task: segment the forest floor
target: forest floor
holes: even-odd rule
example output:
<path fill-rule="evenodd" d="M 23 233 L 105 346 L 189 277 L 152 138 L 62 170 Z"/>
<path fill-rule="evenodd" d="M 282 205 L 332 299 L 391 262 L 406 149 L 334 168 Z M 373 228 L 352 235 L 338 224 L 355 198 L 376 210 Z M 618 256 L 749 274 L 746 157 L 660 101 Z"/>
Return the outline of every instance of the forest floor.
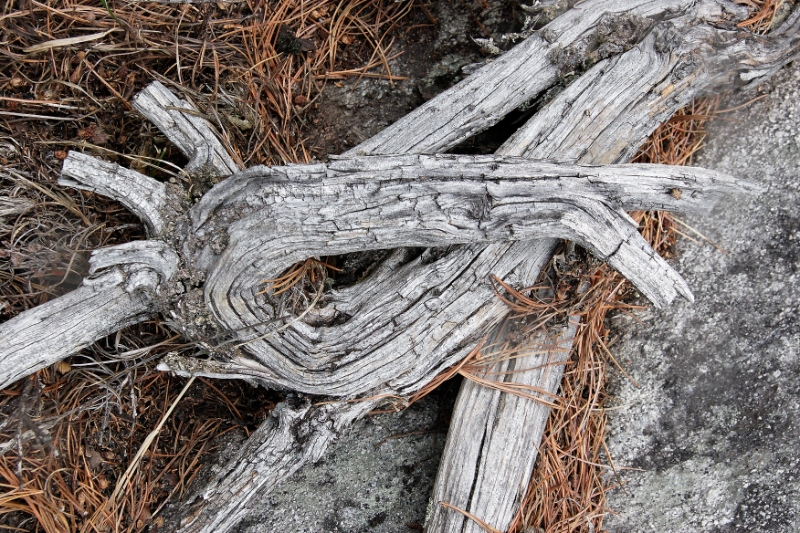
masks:
<path fill-rule="evenodd" d="M 511 0 L 415 2 L 325 0 L 203 4 L 178 6 L 82 0 L 42 2 L 5 2 L 0 21 L 0 321 L 74 289 L 86 275 L 91 250 L 145 237 L 140 223 L 120 205 L 99 196 L 58 186 L 56 181 L 68 149 L 84 151 L 161 179 L 179 181 L 198 198 L 212 183 L 193 183 L 179 170 L 186 160 L 162 135 L 131 108 L 131 97 L 154 79 L 193 102 L 217 129 L 231 152 L 245 166 L 321 160 L 352 147 L 459 80 L 487 58 L 473 39 L 520 30 L 524 14 Z M 197 487 L 231 444 L 246 438 L 283 396 L 238 382 L 198 379 L 177 404 L 119 499 L 110 499 L 119 477 L 184 387 L 186 381 L 154 370 L 160 356 L 192 345 L 156 318 L 100 341 L 74 357 L 0 392 L 0 528 L 21 531 L 157 531 L 164 525 L 163 511 Z M 602 528 L 606 489 L 617 482 L 602 475 L 606 415 L 596 408 L 604 402 L 605 365 L 615 365 L 602 348 L 610 341 L 605 318 L 610 306 L 629 306 L 621 301 L 586 312 L 586 338 L 577 343 L 573 371 L 566 373 L 564 406 L 551 420 L 537 468 L 538 480 L 517 523 L 554 531 L 590 531 Z M 642 161 L 688 164 L 702 143 L 703 125 L 718 103 L 713 99 L 696 103 L 656 133 L 639 156 Z M 415 421 L 416 439 L 443 440 L 456 383 L 452 382 L 402 416 Z M 352 519 L 377 531 L 415 530 L 423 518 L 429 483 L 418 476 L 413 484 L 396 480 L 415 497 L 407 502 L 417 515 L 357 514 L 362 502 L 356 501 Z M 457 148 L 461 153 L 490 153 L 530 111 L 520 110 L 497 126 Z M 674 222 L 666 215 L 638 213 L 646 236 L 665 254 L 674 253 Z M 582 434 L 571 434 L 564 421 L 581 412 L 592 412 L 592 422 Z M 389 414 L 364 422 L 384 428 L 381 439 L 405 432 Z M 599 266 L 595 275 L 622 299 L 619 277 Z M 391 439 L 378 447 L 409 472 L 409 466 Z M 753 1 L 755 26 L 763 23 L 758 10 L 775 10 L 774 1 Z M 435 472 L 438 456 L 432 444 L 423 462 L 426 472 Z"/>

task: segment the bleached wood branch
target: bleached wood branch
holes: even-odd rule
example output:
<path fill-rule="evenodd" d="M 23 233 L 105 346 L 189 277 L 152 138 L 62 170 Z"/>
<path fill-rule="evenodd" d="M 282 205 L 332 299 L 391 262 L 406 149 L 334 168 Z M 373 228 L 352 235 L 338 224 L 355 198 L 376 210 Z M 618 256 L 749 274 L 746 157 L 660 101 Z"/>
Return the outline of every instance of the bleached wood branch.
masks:
<path fill-rule="evenodd" d="M 59 181 L 60 185 L 91 191 L 118 200 L 141 220 L 145 225 L 149 236 L 156 236 L 166 231 L 170 219 L 174 219 L 182 209 L 177 195 L 169 193 L 166 185 L 140 173 L 96 158 L 79 152 L 70 152 L 64 161 Z"/>
<path fill-rule="evenodd" d="M 329 445 L 342 431 L 373 408 L 376 401 L 339 402 L 318 406 L 305 405 L 293 408 L 284 403 L 278 404 L 269 417 L 250 437 L 243 447 L 201 492 L 186 504 L 188 508 L 181 523 L 181 531 L 191 531 L 197 533 L 213 533 L 231 530 L 249 511 L 249 503 L 256 494 L 266 492 L 284 480 L 306 463 L 318 461 Z"/>
<path fill-rule="evenodd" d="M 162 283 L 174 276 L 178 264 L 177 254 L 163 243 L 154 241 L 138 241 L 99 250 L 92 254 L 90 275 L 79 288 L 63 296 L 25 312 L 0 325 L 0 388 L 73 354 L 98 339 L 151 317 L 156 311 L 155 292 Z"/>
<path fill-rule="evenodd" d="M 431 501 L 426 526 L 428 532 L 457 532 L 483 533 L 483 528 L 463 515 L 441 506 L 438 502 L 446 502 L 468 512 L 501 531 L 507 530 L 527 490 L 535 462 L 544 424 L 550 411 L 549 404 L 558 403 L 557 393 L 577 328 L 577 323 L 572 322 L 554 331 L 539 333 L 529 339 L 523 351 L 487 368 L 485 379 L 496 381 L 498 385 L 516 389 L 521 395 L 490 388 L 473 380 L 466 379 L 459 393 Z M 537 402 L 523 395 L 538 397 L 541 401 Z"/>
<path fill-rule="evenodd" d="M 237 343 L 247 356 L 232 353 L 224 359 L 236 374 L 255 376 L 267 384 L 308 393 L 352 397 L 388 383 L 405 388 L 394 381 L 413 369 L 437 369 L 452 347 L 472 340 L 494 316 L 461 316 L 464 311 L 477 312 L 486 301 L 465 305 L 473 286 L 487 278 L 468 278 L 455 294 L 418 293 L 405 276 L 401 285 L 382 285 L 384 296 L 364 311 L 352 307 L 348 292 L 331 294 L 328 304 L 344 323 L 320 327 L 299 321 L 275 336 L 273 326 L 254 326 L 279 319 L 279 305 L 258 294 L 264 287 L 263 279 L 274 279 L 289 266 L 307 257 L 335 255 L 363 250 L 528 240 L 544 237 L 571 238 L 621 270 L 658 304 L 668 303 L 678 292 L 691 299 L 689 288 L 671 268 L 651 250 L 621 208 L 705 211 L 720 195 L 753 189 L 725 175 L 697 168 L 648 165 L 582 167 L 495 156 L 386 156 L 334 160 L 328 164 L 252 169 L 220 184 L 189 212 L 193 222 L 186 244 L 199 260 L 192 268 L 206 270 L 205 297 L 215 321 L 226 331 L 239 331 Z M 436 309 L 449 309 L 442 319 L 453 324 L 442 348 L 442 333 L 428 323 L 416 323 Z M 221 255 L 214 255 L 206 236 L 227 232 L 227 246 Z M 393 308 L 383 302 L 400 294 L 401 307 Z M 443 262 L 444 273 L 452 277 L 451 262 Z M 462 313 L 449 308 L 459 298 Z M 377 317 L 374 310 L 388 311 Z M 462 338 L 459 327 L 469 335 Z M 417 304 L 408 309 L 409 299 Z"/>
<path fill-rule="evenodd" d="M 654 19 L 679 15 L 692 9 L 698 2 L 694 0 L 590 0 L 581 2 L 527 39 L 450 89 L 424 104 L 368 140 L 349 151 L 348 155 L 412 153 L 441 153 L 499 122 L 505 115 L 536 97 L 554 85 L 572 69 L 571 60 L 579 63 L 598 50 L 601 43 L 610 38 L 619 48 L 604 47 L 601 54 L 612 54 L 638 42 Z M 630 34 L 623 34 L 624 22 L 629 26 Z"/>
<path fill-rule="evenodd" d="M 543 427 L 543 423 L 539 423 L 537 428 L 533 431 L 534 436 L 532 441 L 538 442 L 541 434 L 541 430 Z M 521 243 L 520 244 L 512 245 L 512 249 L 507 250 L 508 255 L 514 257 L 519 257 L 513 253 L 514 249 L 521 247 Z M 508 442 L 515 442 L 517 437 L 514 435 L 507 435 L 508 439 Z M 465 95 L 467 99 L 463 99 L 465 105 L 469 105 L 470 91 Z M 417 128 L 411 128 L 409 134 L 414 135 L 420 130 Z M 431 125 L 433 130 L 437 129 L 438 124 L 434 121 Z M 388 151 L 400 151 L 395 148 L 396 144 L 392 146 Z M 431 106 L 437 103 L 442 104 L 441 100 L 436 102 L 431 102 Z M 508 150 L 504 153 L 521 153 Z M 381 277 L 379 272 L 379 274 L 373 277 L 377 279 Z M 479 248 L 472 247 L 474 248 L 476 254 L 479 250 Z M 519 491 L 524 494 L 524 486 Z M 555 385 L 552 385 L 552 391 L 555 392 Z M 441 107 L 446 108 L 450 107 L 446 104 Z M 480 490 L 479 487 L 475 487 L 477 493 Z M 552 154 L 554 155 L 559 154 L 557 150 Z M 447 128 L 443 128 L 446 135 L 447 132 Z M 469 254 L 465 254 L 464 259 L 466 259 Z M 489 254 L 487 254 L 481 257 L 489 257 Z M 526 269 L 519 269 L 524 273 Z M 536 427 L 535 423 L 530 427 Z M 591 160 L 584 160 L 591 163 Z M 519 464 L 512 462 L 510 464 Z M 424 279 L 423 276 L 419 276 L 419 277 Z M 408 275 L 408 271 L 404 274 Z M 637 119 L 633 118 L 634 122 Z M 656 124 L 651 127 L 654 127 L 658 124 Z M 392 135 L 387 137 L 392 138 Z M 510 463 L 507 460 L 506 464 Z M 389 271 L 385 270 L 384 273 Z M 460 95 L 458 99 L 461 99 Z"/>
<path fill-rule="evenodd" d="M 534 158 L 553 157 L 595 164 L 628 162 L 653 130 L 698 95 L 753 83 L 772 75 L 776 70 L 800 56 L 800 10 L 796 9 L 788 19 L 768 36 L 757 36 L 738 30 L 725 30 L 700 24 L 696 13 L 659 24 L 644 41 L 626 53 L 600 62 L 569 86 L 514 134 L 498 152 Z M 713 20 L 715 11 L 705 12 L 705 18 Z"/>
<path fill-rule="evenodd" d="M 196 292 L 175 295 L 169 314 L 193 325 L 209 311 L 214 327 L 233 334 L 235 344 L 212 346 L 235 374 L 253 376 L 266 384 L 316 394 L 350 397 L 387 385 L 404 392 L 422 377 L 451 363 L 498 315 L 484 306 L 492 291 L 475 301 L 474 290 L 492 273 L 505 276 L 511 270 L 496 258 L 482 272 L 455 284 L 453 265 L 476 251 L 459 250 L 434 262 L 421 257 L 408 264 L 437 264 L 439 280 L 453 292 L 422 291 L 404 276 L 400 284 L 362 287 L 331 294 L 328 303 L 340 321 L 321 327 L 296 320 L 276 336 L 272 324 L 284 322 L 279 303 L 262 293 L 264 279 L 273 279 L 295 262 L 311 256 L 343 254 L 363 250 L 519 241 L 545 237 L 569 238 L 584 245 L 631 278 L 656 304 L 667 304 L 677 293 L 692 297 L 683 280 L 650 249 L 622 208 L 702 212 L 724 194 L 752 191 L 751 187 L 720 173 L 695 168 L 642 165 L 595 167 L 555 164 L 501 156 L 389 156 L 335 159 L 329 164 L 255 167 L 218 184 L 175 225 L 175 241 L 184 243 L 180 265 L 187 273 L 204 272 L 205 310 L 190 306 Z M 165 243 L 148 241 L 110 248 L 95 254 L 94 269 L 132 263 L 162 274 L 150 283 L 151 290 L 177 272 L 178 255 Z M 2 326 L 12 338 L 25 313 Z M 81 174 L 81 157 L 71 157 L 70 173 Z M 377 298 L 371 307 L 361 308 L 365 294 Z M 421 320 L 433 312 L 442 314 L 432 321 Z M 110 195 L 129 189 L 108 187 Z M 93 163 L 86 167 L 87 174 L 99 167 Z M 0 358 L 12 356 L 3 346 Z M 214 360 L 204 366 L 214 370 Z"/>
<path fill-rule="evenodd" d="M 716 38 L 707 27 L 697 27 L 697 19 L 720 20 L 724 18 L 713 4 L 699 7 L 694 13 L 657 27 L 642 43 L 627 53 L 601 62 L 558 95 L 499 149 L 498 153 L 531 157 L 564 157 L 590 164 L 628 161 L 652 130 L 703 91 L 731 83 L 725 77 L 747 81 L 754 79 L 752 72 L 767 76 L 797 55 L 798 11 L 767 39 L 763 39 L 752 49 L 741 40 Z M 485 412 L 493 412 L 501 393 L 477 390 L 475 383 L 465 382 L 455 409 L 451 428 L 435 485 L 426 531 L 439 533 L 483 531 L 481 527 L 461 514 L 439 506 L 438 501 L 445 501 L 471 513 L 502 531 L 506 530 L 527 491 L 528 480 L 546 422 L 547 410 L 542 407 L 517 418 L 516 425 L 505 426 L 503 441 L 492 438 L 497 426 L 488 425 L 481 432 Z M 558 381 L 541 381 L 538 386 L 552 394 L 557 393 Z M 522 358 L 516 363 L 524 367 L 536 366 L 535 358 Z M 688 78 L 682 70 L 692 64 L 696 70 Z M 720 50 L 710 45 L 697 46 L 704 42 L 728 45 Z M 506 370 L 502 363 L 492 369 L 496 376 Z M 493 452 L 486 442 L 501 446 L 502 453 Z M 509 480 L 523 480 L 518 486 L 503 486 Z M 698 61 L 696 48 L 700 48 L 706 61 Z M 515 449 L 526 449 L 527 453 L 515 453 Z M 686 81 L 672 85 L 674 79 Z M 731 31 L 727 35 L 741 35 Z"/>
<path fill-rule="evenodd" d="M 630 271 L 649 270 L 660 261 L 634 245 L 641 238 L 619 208 L 665 208 L 697 212 L 708 208 L 719 195 L 751 188 L 727 176 L 703 169 L 639 165 L 586 167 L 497 156 L 388 156 L 335 159 L 328 164 L 249 169 L 219 184 L 173 226 L 177 233 L 165 239 L 184 243 L 181 260 L 167 244 L 152 240 L 103 250 L 93 257 L 93 272 L 106 268 L 119 273 L 113 280 L 128 294 L 150 295 L 151 313 L 155 295 L 167 294 L 159 301 L 168 315 L 190 325 L 205 315 L 191 309 L 193 291 L 176 294 L 166 282 L 199 271 L 206 273 L 205 301 L 217 328 L 236 333 L 238 347 L 210 346 L 228 362 L 204 361 L 201 373 L 217 368 L 216 378 L 232 369 L 236 377 L 250 376 L 270 385 L 347 398 L 371 391 L 408 395 L 462 356 L 503 311 L 484 281 L 490 273 L 508 274 L 508 265 L 517 266 L 531 251 L 520 247 L 520 256 L 511 256 L 507 241 L 549 235 L 570 236 Z M 278 336 L 259 324 L 279 318 L 277 303 L 260 294 L 264 279 L 276 277 L 284 268 L 307 256 L 340 254 L 368 249 L 438 245 L 500 241 L 482 250 L 478 257 L 493 257 L 469 278 L 461 278 L 451 267 L 477 252 L 472 244 L 439 258 L 420 257 L 409 263 L 395 265 L 398 270 L 428 261 L 439 268 L 439 280 L 448 290 L 422 293 L 404 275 L 402 286 L 367 286 L 332 295 L 328 305 L 346 318 L 343 324 L 313 325 L 295 321 Z M 96 306 L 106 319 L 122 321 L 116 313 L 143 314 L 116 287 L 105 284 L 101 293 L 113 295 L 115 307 L 111 309 L 91 299 L 74 310 L 86 315 L 81 324 L 105 334 L 89 311 Z M 57 354 L 38 366 L 49 363 L 90 340 L 85 332 L 78 340 L 59 338 L 59 348 L 33 344 L 29 352 Z M 24 328 L 32 314 L 23 314 L 3 325 L 5 338 L 39 338 L 43 332 Z M 670 295 L 658 286 L 670 286 L 674 297 L 677 278 L 665 264 L 660 269 L 667 281 L 638 276 L 654 286 L 653 293 Z M 377 296 L 374 307 L 360 311 L 347 296 Z M 71 316 L 55 301 L 57 316 L 51 312 L 44 328 Z M 14 363 L 20 352 L 15 344 L 10 352 L 0 348 L 0 359 Z M 395 312 L 375 317 L 374 310 L 387 310 L 386 295 Z M 85 330 L 73 327 L 78 318 L 64 322 L 72 333 Z M 72 173 L 80 174 L 80 158 L 73 158 Z M 135 265 L 133 270 L 120 272 L 115 265 Z M 226 235 L 224 247 L 216 248 L 218 236 Z M 177 365 L 170 369 L 185 374 L 187 366 Z M 293 454 L 299 466 L 307 458 Z"/>
<path fill-rule="evenodd" d="M 222 145 L 208 122 L 198 114 L 197 110 L 187 102 L 178 98 L 158 81 L 154 81 L 133 98 L 133 106 L 159 128 L 175 146 L 190 160 L 184 169 L 191 174 L 208 175 L 212 177 L 228 176 L 241 169 Z"/>

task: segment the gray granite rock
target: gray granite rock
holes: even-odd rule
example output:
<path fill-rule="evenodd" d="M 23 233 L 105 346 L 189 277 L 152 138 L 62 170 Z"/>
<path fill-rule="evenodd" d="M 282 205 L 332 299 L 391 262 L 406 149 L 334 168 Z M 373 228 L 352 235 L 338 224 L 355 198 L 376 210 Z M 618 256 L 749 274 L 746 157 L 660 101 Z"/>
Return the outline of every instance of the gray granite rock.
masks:
<path fill-rule="evenodd" d="M 328 449 L 320 463 L 306 466 L 259 501 L 247 519 L 237 527 L 237 531 L 249 533 L 412 533 L 419 530 L 423 522 L 446 437 L 447 421 L 455 396 L 443 399 L 441 393 L 426 398 L 401 413 L 370 416 L 356 423 L 347 433 Z"/>
<path fill-rule="evenodd" d="M 800 307 L 800 64 L 787 67 L 763 90 L 768 96 L 713 123 L 704 152 L 696 163 L 763 184 L 768 189 L 758 198 L 733 198 L 719 206 L 711 217 L 681 219 L 728 252 L 724 253 L 706 243 L 696 244 L 682 238 L 677 266 L 696 294 L 695 304 L 679 303 L 649 316 L 649 327 L 617 324 L 625 333 L 615 352 L 640 386 L 619 377 L 613 380 L 610 447 L 615 463 L 642 470 L 624 472 L 625 488 L 611 493 L 610 506 L 617 514 L 606 521 L 611 532 L 800 532 Z"/>

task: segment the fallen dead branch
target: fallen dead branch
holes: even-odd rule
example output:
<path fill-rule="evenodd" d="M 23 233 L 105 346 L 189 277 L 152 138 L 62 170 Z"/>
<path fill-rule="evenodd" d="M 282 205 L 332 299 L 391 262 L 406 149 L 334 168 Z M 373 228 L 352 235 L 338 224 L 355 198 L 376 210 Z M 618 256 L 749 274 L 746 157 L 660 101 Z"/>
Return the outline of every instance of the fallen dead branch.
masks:
<path fill-rule="evenodd" d="M 171 262 L 171 258 L 166 256 L 170 255 L 162 248 L 157 249 L 159 250 L 155 250 L 159 256 L 160 254 L 164 260 L 162 265 L 156 265 L 156 268 L 150 268 L 148 272 L 141 275 L 141 281 L 145 283 L 144 285 L 136 285 L 139 287 L 147 287 L 154 288 L 153 283 L 161 283 L 163 279 L 158 277 L 161 276 L 167 280 L 171 277 L 170 272 L 171 272 L 169 263 Z M 312 453 L 306 453 L 306 458 L 303 460 L 308 460 L 309 457 L 315 457 L 320 448 L 324 448 L 325 443 L 330 440 L 323 436 L 318 440 L 312 441 L 314 449 Z M 98 255 L 98 260 L 99 268 L 98 273 L 103 268 L 107 268 L 113 264 L 113 253 L 105 256 Z M 767 63 L 771 62 L 780 62 L 780 56 L 775 57 L 774 50 L 770 50 L 768 45 L 764 51 Z M 345 425 L 347 421 L 353 417 L 358 415 L 357 411 L 351 410 L 340 418 L 342 425 Z M 219 516 L 228 524 L 232 524 L 231 520 L 235 520 L 237 516 L 237 512 L 233 512 L 232 514 L 228 514 L 224 516 Z M 679 192 L 684 190 L 681 188 L 673 187 L 667 194 L 678 201 L 682 195 L 675 192 L 674 189 L 678 189 Z M 225 249 L 226 243 L 210 243 L 211 249 L 213 252 L 214 250 L 213 246 L 217 246 L 221 249 Z M 286 468 L 282 467 L 283 471 L 285 472 L 289 471 L 297 465 L 295 464 L 288 464 Z M 130 263 L 131 264 L 141 264 L 141 256 L 135 256 L 137 257 L 130 256 L 137 260 Z M 251 468 L 254 465 L 248 465 L 244 462 L 242 463 L 244 469 Z M 320 414 L 320 411 L 307 411 L 314 416 Z M 244 473 L 238 470 L 229 472 L 231 475 Z M 91 72 L 97 77 L 101 77 L 94 68 Z M 126 253 L 131 250 L 118 249 L 117 252 Z M 218 485 L 224 489 L 224 478 Z M 287 418 L 289 425 L 296 426 L 296 424 Z M 480 251 L 477 247 L 470 253 L 479 253 Z M 774 65 L 767 67 L 767 72 L 774 67 Z M 323 424 L 331 421 L 329 420 L 325 420 L 323 415 Z M 674 88 L 666 94 L 672 94 L 675 90 Z M 431 244 L 431 241 L 425 241 L 424 244 L 427 245 Z M 270 272 L 268 274 L 276 275 L 280 272 L 278 271 L 274 273 Z M 187 329 L 186 332 L 191 335 L 193 331 Z M 306 413 L 301 413 L 297 416 L 303 417 Z M 210 512 L 208 508 L 202 510 L 207 513 Z M 186 368 L 176 368 L 179 370 L 186 371 Z M 338 422 L 333 424 L 339 429 Z M 308 255 L 312 255 L 311 250 L 308 250 Z M 258 471 L 257 474 L 262 475 L 263 480 L 263 473 Z M 397 266 L 402 266 L 402 263 L 394 265 Z M 191 369 L 188 371 L 197 370 L 197 368 Z M 237 502 L 236 505 L 241 505 L 241 502 Z M 751 78 L 747 77 L 746 79 L 748 82 Z M 675 104 L 675 102 L 671 102 L 671 106 Z M 178 328 L 184 325 L 178 324 Z M 248 488 L 246 487 L 242 487 L 243 490 Z M 127 272 L 127 274 L 131 274 L 133 272 Z M 644 283 L 645 287 L 648 284 Z M 206 260 L 204 258 L 201 262 Z M 266 474 L 270 473 L 268 470 Z M 300 256 L 298 259 L 302 259 Z M 211 492 L 206 494 L 212 494 Z M 244 492 L 242 496 L 245 496 Z M 770 54 L 773 54 L 771 57 Z"/>

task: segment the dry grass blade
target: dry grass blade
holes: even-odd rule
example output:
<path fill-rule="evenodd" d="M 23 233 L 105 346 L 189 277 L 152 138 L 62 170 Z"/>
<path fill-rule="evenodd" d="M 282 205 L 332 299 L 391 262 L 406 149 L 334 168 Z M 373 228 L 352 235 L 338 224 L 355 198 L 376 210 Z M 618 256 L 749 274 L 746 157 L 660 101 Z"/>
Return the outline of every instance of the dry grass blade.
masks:
<path fill-rule="evenodd" d="M 738 4 L 747 6 L 750 10 L 750 17 L 746 20 L 738 24 L 738 27 L 745 28 L 757 33 L 763 34 L 768 32 L 772 27 L 773 22 L 784 4 L 784 0 L 733 0 Z"/>
<path fill-rule="evenodd" d="M 158 435 L 162 428 L 180 400 L 181 400 L 196 379 L 192 376 L 186 383 L 181 391 L 172 403 L 154 429 L 145 438 L 138 451 L 131 461 L 128 467 L 117 482 L 114 490 L 111 496 L 103 507 L 97 511 L 93 517 L 83 527 L 83 531 L 110 529 L 111 524 L 104 525 L 99 521 L 100 517 L 116 516 L 116 513 L 112 510 L 118 505 L 119 499 L 123 491 L 129 491 L 133 476 L 139 467 L 142 458 Z"/>
<path fill-rule="evenodd" d="M 489 533 L 502 533 L 501 531 L 491 526 L 479 518 L 475 516 L 467 511 L 459 508 L 447 502 L 438 502 L 443 507 L 452 510 L 461 514 L 478 524 L 482 528 Z"/>
<path fill-rule="evenodd" d="M 34 53 L 61 47 L 70 46 L 85 43 L 104 38 L 110 33 L 118 30 L 114 29 L 111 29 L 106 31 L 89 35 L 51 40 L 43 43 L 26 48 L 23 51 L 27 53 Z"/>
<path fill-rule="evenodd" d="M 315 286 L 326 279 L 328 270 L 338 271 L 342 270 L 331 265 L 326 262 L 313 258 L 309 258 L 292 266 L 283 274 L 277 278 L 261 280 L 270 286 L 256 294 L 262 294 L 271 291 L 275 297 L 306 281 Z"/>

